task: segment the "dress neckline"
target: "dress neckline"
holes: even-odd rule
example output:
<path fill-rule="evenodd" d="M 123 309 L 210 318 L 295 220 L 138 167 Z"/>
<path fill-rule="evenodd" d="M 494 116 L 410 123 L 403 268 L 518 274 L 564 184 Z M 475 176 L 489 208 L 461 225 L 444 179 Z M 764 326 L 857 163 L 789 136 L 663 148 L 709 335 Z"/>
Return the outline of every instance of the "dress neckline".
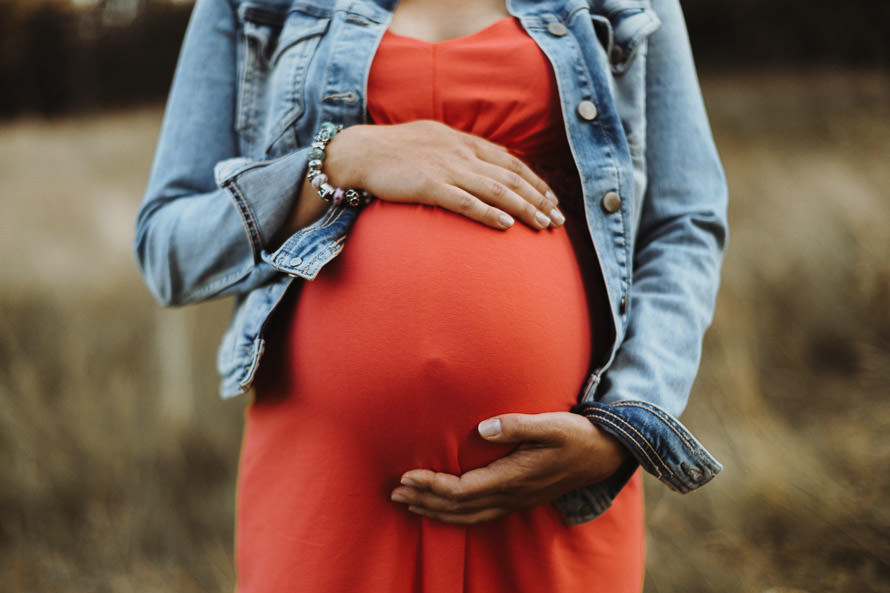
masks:
<path fill-rule="evenodd" d="M 438 41 L 428 41 L 406 35 L 399 34 L 394 32 L 390 29 L 386 30 L 385 34 L 390 36 L 424 45 L 433 46 L 465 42 L 474 39 L 478 37 L 482 37 L 507 23 L 515 22 L 514 16 L 506 16 L 481 29 L 469 34 L 453 38 L 446 39 Z"/>

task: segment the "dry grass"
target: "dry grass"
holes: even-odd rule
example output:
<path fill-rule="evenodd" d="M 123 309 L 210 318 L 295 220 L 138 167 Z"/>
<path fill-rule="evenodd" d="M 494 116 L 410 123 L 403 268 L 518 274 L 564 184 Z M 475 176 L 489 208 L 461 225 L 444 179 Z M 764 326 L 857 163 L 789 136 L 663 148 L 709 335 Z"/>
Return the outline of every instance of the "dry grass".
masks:
<path fill-rule="evenodd" d="M 890 591 L 890 410 L 884 400 L 890 380 L 890 176 L 890 78 L 872 73 L 711 77 L 705 89 L 733 192 L 733 232 L 715 326 L 709 334 L 703 368 L 686 420 L 728 468 L 704 490 L 682 498 L 648 482 L 649 562 L 647 593 L 700 592 L 801 593 Z M 0 127 L 0 249 L 5 255 L 0 277 L 0 578 L 7 591 L 172 591 L 189 593 L 232 589 L 231 512 L 242 403 L 216 400 L 213 352 L 227 312 L 226 303 L 175 311 L 157 309 L 140 284 L 130 253 L 130 236 L 160 117 L 151 110 L 78 120 L 16 122 Z"/>
<path fill-rule="evenodd" d="M 706 355 L 687 418 L 728 467 L 714 485 L 682 499 L 649 488 L 650 570 L 647 591 L 843 592 L 890 591 L 890 512 L 887 489 L 890 484 L 890 412 L 885 403 L 890 377 L 890 162 L 890 78 L 868 74 L 825 73 L 813 75 L 712 79 L 705 89 L 732 190 L 732 235 L 716 321 L 706 340 Z"/>

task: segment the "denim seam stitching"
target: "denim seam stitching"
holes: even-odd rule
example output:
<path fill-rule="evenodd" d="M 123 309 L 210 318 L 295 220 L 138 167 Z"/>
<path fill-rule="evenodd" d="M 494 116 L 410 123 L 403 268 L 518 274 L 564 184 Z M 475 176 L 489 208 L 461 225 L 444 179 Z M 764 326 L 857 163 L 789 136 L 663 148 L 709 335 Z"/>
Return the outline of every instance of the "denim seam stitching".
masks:
<path fill-rule="evenodd" d="M 662 477 L 663 473 L 659 468 L 658 463 L 652 459 L 638 441 L 629 433 L 610 418 L 597 417 L 598 420 L 611 426 L 629 439 L 643 454 L 649 462 L 652 467 L 658 470 L 658 478 Z M 652 450 L 652 446 L 644 439 L 641 440 Z M 664 467 L 664 462 L 659 457 L 658 459 Z M 658 457 L 657 453 L 653 448 L 653 453 Z M 612 415 L 617 419 L 621 420 L 620 417 Z M 602 410 L 597 410 L 597 412 L 602 412 Z"/>
<path fill-rule="evenodd" d="M 252 252 L 255 262 L 260 256 L 260 252 L 262 244 L 260 234 L 254 218 L 247 205 L 246 200 L 233 180 L 226 184 L 226 188 L 232 193 L 239 212 L 246 227 L 247 227 L 251 245 Z"/>
<path fill-rule="evenodd" d="M 342 250 L 345 237 L 341 237 L 328 247 L 325 248 L 309 260 L 308 264 L 312 267 L 316 262 L 329 256 L 333 257 L 339 254 Z"/>
<path fill-rule="evenodd" d="M 665 471 L 671 478 L 676 479 L 675 475 L 666 462 L 660 455 L 652 443 L 631 423 L 619 415 L 606 409 L 598 409 L 597 411 L 603 414 L 606 414 L 628 427 L 628 429 L 635 433 L 639 438 L 650 450 L 657 459 Z"/>
<path fill-rule="evenodd" d="M 317 227 L 313 226 L 308 227 L 297 232 L 294 237 L 295 241 L 294 247 L 307 236 L 313 234 L 318 231 L 325 229 L 337 222 L 345 211 L 345 208 L 334 208 L 327 211 Z"/>
<path fill-rule="evenodd" d="M 616 407 L 636 407 L 650 412 L 664 422 L 682 441 L 687 448 L 693 453 L 697 453 L 697 448 L 692 446 L 683 433 L 675 427 L 671 419 L 667 417 L 666 412 L 651 404 L 645 405 L 633 402 L 612 404 Z"/>

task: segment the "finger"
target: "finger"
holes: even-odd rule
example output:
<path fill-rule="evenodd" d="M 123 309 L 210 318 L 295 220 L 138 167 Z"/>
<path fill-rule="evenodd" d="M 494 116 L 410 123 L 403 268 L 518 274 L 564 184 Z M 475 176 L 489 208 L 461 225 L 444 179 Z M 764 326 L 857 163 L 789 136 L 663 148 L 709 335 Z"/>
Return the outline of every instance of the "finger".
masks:
<path fill-rule="evenodd" d="M 496 460 L 492 464 L 469 471 L 459 476 L 442 472 L 436 472 L 429 470 L 413 470 L 405 473 L 401 479 L 401 484 L 419 492 L 428 492 L 441 498 L 461 502 L 502 492 L 506 488 L 504 482 L 509 480 L 512 485 L 516 472 L 511 472 L 510 468 L 500 467 Z"/>
<path fill-rule="evenodd" d="M 401 484 L 422 492 L 428 492 L 443 499 L 462 503 L 488 497 L 494 497 L 506 494 L 513 498 L 531 490 L 539 490 L 550 485 L 554 478 L 554 467 L 550 458 L 542 454 L 548 449 L 544 448 L 523 449 L 519 448 L 506 456 L 495 460 L 488 465 L 468 471 L 460 476 L 431 472 L 418 476 L 417 472 L 422 472 L 427 470 L 414 470 L 405 474 Z"/>
<path fill-rule="evenodd" d="M 477 138 L 474 147 L 479 158 L 492 164 L 519 175 L 525 180 L 543 197 L 552 202 L 554 206 L 558 203 L 558 199 L 548 184 L 520 159 L 503 148 L 482 138 Z"/>
<path fill-rule="evenodd" d="M 461 502 L 498 494 L 516 485 L 522 476 L 521 468 L 515 468 L 509 463 L 499 463 L 499 459 L 486 466 L 475 469 L 458 476 L 451 474 L 426 470 L 413 470 L 405 473 L 401 479 L 401 484 L 418 492 L 428 492 L 443 499 Z"/>
<path fill-rule="evenodd" d="M 451 489 L 457 489 L 460 477 L 452 474 L 425 469 L 416 469 L 404 473 L 400 479 L 401 485 L 420 490 L 432 490 L 435 483 L 440 491 Z"/>
<path fill-rule="evenodd" d="M 483 522 L 492 520 L 507 514 L 510 510 L 497 508 L 488 509 L 468 514 L 456 514 L 444 512 L 433 511 L 419 507 L 409 506 L 408 510 L 414 513 L 429 519 L 454 525 L 465 526 L 477 524 Z"/>
<path fill-rule="evenodd" d="M 462 172 L 455 177 L 455 183 L 462 189 L 474 196 L 483 203 L 490 205 L 515 216 L 530 227 L 541 230 L 550 226 L 552 221 L 548 216 L 536 208 L 533 204 L 504 184 L 489 176 L 470 172 Z"/>
<path fill-rule="evenodd" d="M 428 194 L 433 204 L 461 215 L 496 229 L 505 230 L 514 225 L 514 218 L 502 210 L 484 202 L 471 193 L 454 185 L 442 183 L 429 190 Z"/>
<path fill-rule="evenodd" d="M 518 501 L 515 495 L 510 496 L 503 494 L 488 496 L 469 497 L 459 500 L 454 498 L 441 496 L 429 491 L 400 486 L 393 491 L 390 497 L 392 501 L 406 505 L 418 507 L 432 511 L 453 514 L 466 514 L 478 512 L 490 508 L 504 508 L 513 507 Z"/>
<path fill-rule="evenodd" d="M 519 197 L 519 202 L 513 200 L 508 203 L 500 204 L 493 204 L 512 214 L 516 215 L 526 223 L 539 213 L 552 222 L 552 226 L 556 227 L 562 225 L 566 219 L 559 209 L 556 201 L 545 196 L 526 179 L 520 175 L 503 167 L 486 162 L 480 161 L 476 172 L 507 188 L 512 193 L 507 195 L 510 199 L 514 196 Z"/>
<path fill-rule="evenodd" d="M 477 430 L 482 437 L 490 441 L 505 443 L 516 443 L 523 442 L 543 444 L 559 444 L 565 440 L 566 427 L 564 418 L 558 413 L 544 413 L 540 414 L 504 414 L 487 419 L 479 423 Z"/>

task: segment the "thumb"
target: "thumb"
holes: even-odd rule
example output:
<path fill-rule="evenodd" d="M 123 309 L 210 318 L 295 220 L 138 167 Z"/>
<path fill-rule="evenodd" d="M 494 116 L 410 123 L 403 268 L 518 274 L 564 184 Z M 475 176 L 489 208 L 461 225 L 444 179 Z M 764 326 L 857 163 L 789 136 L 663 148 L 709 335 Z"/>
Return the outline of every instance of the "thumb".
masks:
<path fill-rule="evenodd" d="M 548 413 L 541 414 L 505 414 L 487 419 L 479 423 L 478 428 L 479 435 L 489 441 L 507 443 L 515 443 L 529 441 L 552 441 L 558 431 L 554 425 L 552 414 Z"/>

